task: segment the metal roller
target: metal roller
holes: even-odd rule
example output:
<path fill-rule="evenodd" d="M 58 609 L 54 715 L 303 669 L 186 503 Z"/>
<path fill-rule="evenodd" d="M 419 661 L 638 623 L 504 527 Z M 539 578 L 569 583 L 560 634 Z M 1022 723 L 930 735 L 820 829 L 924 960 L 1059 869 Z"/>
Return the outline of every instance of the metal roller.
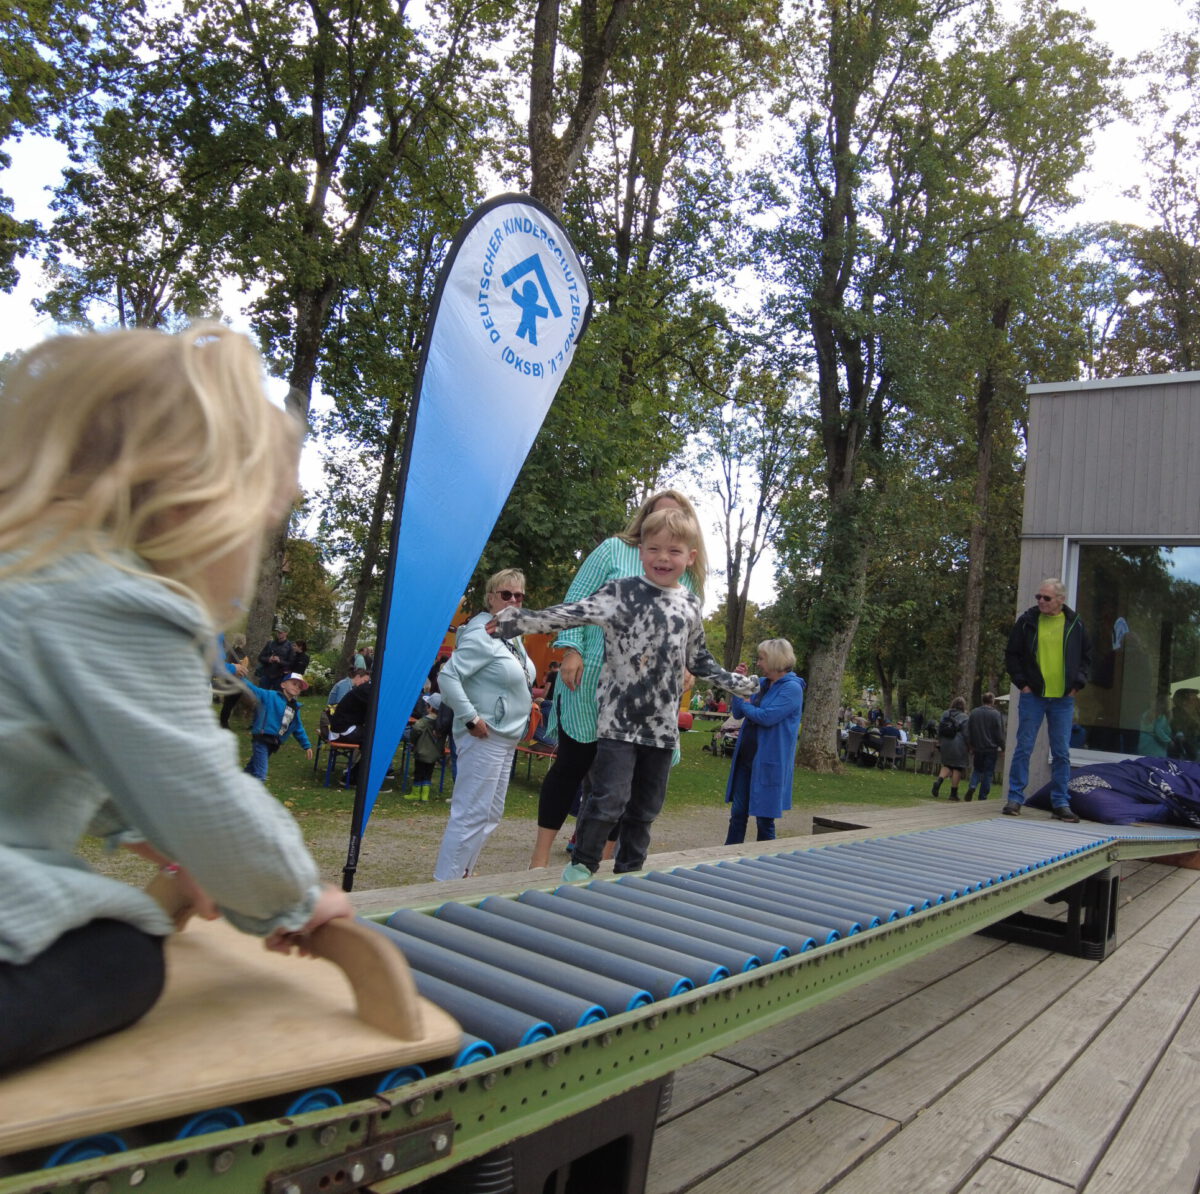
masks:
<path fill-rule="evenodd" d="M 654 909 L 655 921 L 667 928 L 732 947 L 739 945 L 766 961 L 776 961 L 789 956 L 792 951 L 785 945 L 748 934 L 749 926 L 742 925 L 740 932 L 737 927 L 716 925 L 696 914 L 696 910 L 678 904 L 673 908 L 666 906 L 667 901 L 660 901 L 657 906 L 629 888 L 617 883 L 604 882 L 590 884 L 585 890 L 607 901 L 614 909 L 633 916 L 644 915 L 647 909 Z"/>
<path fill-rule="evenodd" d="M 557 1031 L 565 1031 L 606 1018 L 605 1010 L 596 1002 L 574 996 L 458 953 L 454 950 L 421 939 L 393 926 L 393 921 L 404 924 L 405 913 L 397 913 L 384 927 L 388 935 L 402 951 L 412 967 L 471 992 L 547 1021 Z"/>
<path fill-rule="evenodd" d="M 828 882 L 816 883 L 764 861 L 752 859 L 725 860 L 715 867 L 715 873 L 726 873 L 757 884 L 762 883 L 767 889 L 793 895 L 858 919 L 886 923 L 914 913 L 917 909 L 914 903 L 870 892 L 864 888 L 856 892 Z"/>
<path fill-rule="evenodd" d="M 519 976 L 599 1004 L 609 1016 L 652 1002 L 648 992 L 546 957 L 539 953 L 495 939 L 479 931 L 455 924 L 447 920 L 410 910 L 397 913 L 387 921 L 389 926 L 453 950 L 464 956 L 507 970 Z"/>
<path fill-rule="evenodd" d="M 553 898 L 583 906 L 572 911 L 584 922 L 611 928 L 648 943 L 683 950 L 725 966 L 732 974 L 758 968 L 762 963 L 761 957 L 750 951 L 744 941 L 739 945 L 728 945 L 691 933 L 685 933 L 666 925 L 664 917 L 643 913 L 640 917 L 630 908 L 605 899 L 600 893 L 573 887 L 562 887 L 555 892 Z"/>
<path fill-rule="evenodd" d="M 616 931 L 578 923 L 569 904 L 562 902 L 553 905 L 551 910 L 539 905 L 536 897 L 545 896 L 545 892 L 524 892 L 514 901 L 514 905 L 543 919 L 533 922 L 559 933 L 652 965 L 667 967 L 681 977 L 686 977 L 693 986 L 702 986 L 729 976 L 729 969 L 689 955 L 631 940 Z"/>
<path fill-rule="evenodd" d="M 845 860 L 832 856 L 825 850 L 808 851 L 758 856 L 759 860 L 786 867 L 803 876 L 818 881 L 828 879 L 844 887 L 848 885 L 857 890 L 859 883 L 872 890 L 891 894 L 897 898 L 909 900 L 920 909 L 924 906 L 933 906 L 953 898 L 948 891 L 933 890 L 929 886 L 890 872 L 884 867 L 873 868 L 868 877 L 864 876 L 861 868 L 855 868 Z"/>
<path fill-rule="evenodd" d="M 835 846 L 830 850 L 864 868 L 890 862 L 898 870 L 910 876 L 913 880 L 934 883 L 947 883 L 953 885 L 956 895 L 971 893 L 993 885 L 996 881 L 993 877 L 969 873 L 962 867 L 953 866 L 945 860 L 939 860 L 923 857 L 910 850 L 883 849 L 867 853 L 848 850 Z"/>
<path fill-rule="evenodd" d="M 911 915 L 932 906 L 933 901 L 928 897 L 917 896 L 911 897 L 894 889 L 887 890 L 877 882 L 866 881 L 857 885 L 848 879 L 840 879 L 831 872 L 821 875 L 788 864 L 772 856 L 761 856 L 744 861 L 762 864 L 801 883 L 824 886 L 835 893 L 860 894 L 890 902 L 901 916 Z"/>
<path fill-rule="evenodd" d="M 822 920 L 843 937 L 852 936 L 862 931 L 864 924 L 856 919 L 838 914 L 835 910 L 823 908 L 820 904 L 780 895 L 766 889 L 738 881 L 735 877 L 714 873 L 701 872 L 698 868 L 689 868 L 681 874 L 694 888 L 711 893 L 715 893 L 735 904 L 781 915 L 809 916 L 816 920 Z M 673 875 L 680 876 L 681 871 L 674 871 Z M 879 918 L 873 918 L 877 926 Z"/>
<path fill-rule="evenodd" d="M 997 866 L 994 859 L 988 858 L 981 862 L 964 860 L 946 845 L 937 843 L 901 843 L 894 840 L 870 844 L 873 848 L 867 852 L 857 848 L 859 843 L 850 844 L 850 848 L 837 847 L 833 849 L 869 863 L 870 859 L 891 857 L 902 861 L 919 872 L 923 868 L 928 868 L 931 872 L 949 877 L 964 885 L 969 885 L 968 890 L 978 890 L 1013 877 L 1012 867 Z"/>
<path fill-rule="evenodd" d="M 565 951 L 576 946 L 607 959 L 625 973 L 632 973 L 658 1000 L 691 991 L 697 985 L 691 977 L 638 958 L 626 958 L 623 953 L 613 953 L 610 936 L 586 927 L 582 934 L 572 934 L 569 923 L 561 916 L 550 914 L 508 898 L 488 897 L 479 908 L 499 920 L 505 920 L 541 932 L 546 940 L 546 952 L 551 956 L 562 956 Z"/>
<path fill-rule="evenodd" d="M 711 909 L 694 899 L 688 900 L 680 893 L 652 884 L 638 876 L 626 874 L 617 882 L 603 885 L 607 894 L 626 899 L 637 905 L 654 908 L 686 918 L 695 923 L 701 923 L 733 931 L 750 929 L 755 935 L 755 940 L 761 940 L 775 948 L 774 958 L 780 949 L 786 949 L 789 954 L 799 954 L 815 948 L 816 942 L 812 936 L 785 930 L 779 931 L 730 913 Z"/>
<path fill-rule="evenodd" d="M 730 914 L 742 915 L 750 922 L 780 929 L 789 929 L 811 935 L 819 945 L 831 943 L 840 939 L 842 935 L 830 924 L 818 924 L 811 920 L 787 917 L 777 911 L 769 911 L 746 904 L 737 905 L 709 888 L 686 878 L 686 871 L 669 872 L 646 872 L 643 877 L 649 882 L 673 890 L 676 894 L 683 893 L 685 898 L 695 898 L 700 906 Z"/>
<path fill-rule="evenodd" d="M 555 1029 L 545 1021 L 458 987 L 454 984 L 424 973 L 410 965 L 413 981 L 420 995 L 441 1007 L 456 1019 L 466 1032 L 482 1041 L 495 1053 L 528 1045 L 555 1036 Z"/>

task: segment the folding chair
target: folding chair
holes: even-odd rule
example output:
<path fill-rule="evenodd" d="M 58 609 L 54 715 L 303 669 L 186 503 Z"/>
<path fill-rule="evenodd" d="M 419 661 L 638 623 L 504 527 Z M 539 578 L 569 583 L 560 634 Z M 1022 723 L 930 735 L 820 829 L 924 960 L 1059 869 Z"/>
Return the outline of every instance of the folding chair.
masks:
<path fill-rule="evenodd" d="M 890 765 L 894 768 L 897 764 L 897 757 L 903 758 L 900 750 L 901 744 L 899 739 L 891 736 L 883 736 L 880 742 L 878 754 L 878 768 L 883 769 Z"/>
<path fill-rule="evenodd" d="M 935 764 L 940 751 L 936 739 L 922 739 L 917 742 L 914 758 L 916 772 L 931 774 L 935 769 Z"/>
<path fill-rule="evenodd" d="M 857 762 L 859 753 L 866 736 L 865 730 L 859 729 L 854 729 L 848 732 L 845 749 L 844 761 L 848 763 Z"/>

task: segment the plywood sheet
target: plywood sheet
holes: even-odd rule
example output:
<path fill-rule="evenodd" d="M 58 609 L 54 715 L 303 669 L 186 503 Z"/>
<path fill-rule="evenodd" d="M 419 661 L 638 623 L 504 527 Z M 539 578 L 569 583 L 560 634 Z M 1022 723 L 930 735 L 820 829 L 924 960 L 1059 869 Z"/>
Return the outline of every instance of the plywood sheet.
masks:
<path fill-rule="evenodd" d="M 131 1028 L 52 1057 L 0 1080 L 0 1155 L 105 1130 L 111 1130 L 452 1055 L 457 1049 L 462 1030 L 449 1015 L 422 999 L 415 1039 L 398 1039 L 366 1024 L 356 1015 L 354 995 L 344 973 L 328 961 L 267 952 L 261 942 L 219 922 L 197 922 L 167 942 L 168 981 L 164 996 L 151 1012 Z"/>

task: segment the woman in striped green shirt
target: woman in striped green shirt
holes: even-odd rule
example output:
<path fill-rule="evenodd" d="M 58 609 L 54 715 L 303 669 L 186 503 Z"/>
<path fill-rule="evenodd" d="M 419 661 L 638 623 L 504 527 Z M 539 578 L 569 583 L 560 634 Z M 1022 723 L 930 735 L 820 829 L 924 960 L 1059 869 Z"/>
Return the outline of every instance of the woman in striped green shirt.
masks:
<path fill-rule="evenodd" d="M 555 760 L 543 781 L 539 801 L 537 837 L 530 864 L 531 869 L 548 865 L 552 846 L 565 821 L 578 788 L 589 771 L 596 752 L 597 728 L 597 686 L 604 659 L 604 633 L 599 626 L 584 626 L 562 632 L 552 645 L 565 650 L 548 731 L 557 731 L 558 746 Z M 680 508 L 700 524 L 691 502 L 678 490 L 666 489 L 650 495 L 621 533 L 603 541 L 584 561 L 566 593 L 565 602 L 584 600 L 608 582 L 643 573 L 639 550 L 642 526 L 647 516 L 659 509 Z M 701 535 L 696 561 L 684 576 L 682 584 L 702 599 L 707 571 L 707 559 Z"/>

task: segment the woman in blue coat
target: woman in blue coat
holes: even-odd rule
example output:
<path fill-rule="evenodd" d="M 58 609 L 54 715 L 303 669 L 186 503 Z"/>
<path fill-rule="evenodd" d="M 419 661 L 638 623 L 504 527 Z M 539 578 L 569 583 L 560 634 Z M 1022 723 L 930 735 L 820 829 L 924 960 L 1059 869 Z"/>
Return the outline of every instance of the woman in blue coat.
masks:
<path fill-rule="evenodd" d="M 790 808 L 796 744 L 802 713 L 805 681 L 794 673 L 795 657 L 791 644 L 785 638 L 762 641 L 757 652 L 757 671 L 762 679 L 759 693 L 747 700 L 735 696 L 730 715 L 743 720 L 732 761 L 725 801 L 732 806 L 726 845 L 744 843 L 749 815 L 757 817 L 757 841 L 775 840 L 775 819 Z"/>

